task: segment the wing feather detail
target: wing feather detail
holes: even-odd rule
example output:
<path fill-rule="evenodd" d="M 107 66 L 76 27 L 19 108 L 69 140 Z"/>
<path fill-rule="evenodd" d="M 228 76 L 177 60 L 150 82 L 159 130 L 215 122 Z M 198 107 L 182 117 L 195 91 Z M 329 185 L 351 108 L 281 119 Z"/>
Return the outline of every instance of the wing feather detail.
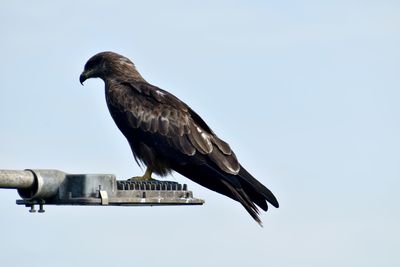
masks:
<path fill-rule="evenodd" d="M 211 140 L 213 144 L 215 144 L 221 152 L 225 154 L 226 155 L 231 155 L 232 153 L 232 151 L 230 147 L 227 143 L 220 139 L 215 135 L 213 135 Z"/>
<path fill-rule="evenodd" d="M 126 115 L 128 123 L 132 128 L 138 128 L 140 124 L 140 120 L 138 116 L 136 115 L 135 117 L 134 113 L 130 112 L 127 112 Z"/>
<path fill-rule="evenodd" d="M 208 154 L 212 152 L 213 148 L 213 146 L 211 142 L 211 136 L 198 126 L 193 123 L 191 123 L 190 128 L 190 132 L 188 135 L 189 139 L 194 146 L 200 153 L 204 154 Z"/>
<path fill-rule="evenodd" d="M 188 155 L 193 156 L 196 152 L 196 151 L 195 147 L 191 144 L 186 135 L 182 135 L 184 136 L 180 136 L 179 139 L 180 146 L 184 153 Z"/>
<path fill-rule="evenodd" d="M 158 118 L 159 132 L 160 134 L 166 136 L 164 135 L 168 135 L 169 131 L 169 127 L 170 127 L 168 118 L 165 117 L 165 116 L 161 116 Z"/>
<path fill-rule="evenodd" d="M 240 165 L 237 160 L 236 156 L 232 153 L 231 155 L 225 155 L 218 149 L 214 149 L 209 155 L 210 159 L 222 170 L 227 173 L 231 174 L 236 175 L 239 173 L 240 169 Z"/>

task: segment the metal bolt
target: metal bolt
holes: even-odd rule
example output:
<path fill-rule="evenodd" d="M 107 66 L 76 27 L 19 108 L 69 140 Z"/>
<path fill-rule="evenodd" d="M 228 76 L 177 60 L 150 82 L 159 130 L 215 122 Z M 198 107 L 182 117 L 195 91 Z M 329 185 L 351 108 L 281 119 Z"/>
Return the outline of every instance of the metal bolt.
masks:
<path fill-rule="evenodd" d="M 34 204 L 33 204 L 29 206 L 31 207 L 30 208 L 29 212 L 31 213 L 35 213 L 36 212 Z"/>
<path fill-rule="evenodd" d="M 38 212 L 40 213 L 44 213 L 45 211 L 43 208 L 43 203 L 41 203 L 39 204 L 39 208 Z"/>

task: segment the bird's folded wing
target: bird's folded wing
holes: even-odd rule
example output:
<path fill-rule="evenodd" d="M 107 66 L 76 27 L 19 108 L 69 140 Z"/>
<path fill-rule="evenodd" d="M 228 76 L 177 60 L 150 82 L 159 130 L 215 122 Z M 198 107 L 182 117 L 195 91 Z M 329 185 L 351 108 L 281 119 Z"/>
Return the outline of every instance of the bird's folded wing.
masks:
<path fill-rule="evenodd" d="M 125 90 L 124 101 L 118 101 L 119 105 L 123 105 L 122 109 L 124 110 L 125 118 L 132 128 L 139 129 L 150 134 L 158 134 L 159 138 L 166 138 L 169 144 L 181 152 L 189 156 L 193 156 L 197 153 L 205 155 L 222 170 L 227 173 L 236 174 L 240 171 L 240 166 L 235 155 L 227 143 L 218 138 L 200 116 L 196 113 L 187 105 L 177 98 L 168 92 L 144 82 L 142 83 L 126 81 L 120 83 L 120 86 L 125 86 L 127 90 Z"/>

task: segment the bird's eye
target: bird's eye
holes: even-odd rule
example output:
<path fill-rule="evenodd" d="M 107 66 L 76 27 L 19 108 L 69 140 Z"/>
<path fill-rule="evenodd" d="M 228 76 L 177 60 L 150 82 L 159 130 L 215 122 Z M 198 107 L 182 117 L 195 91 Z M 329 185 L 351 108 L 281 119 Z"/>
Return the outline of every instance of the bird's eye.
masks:
<path fill-rule="evenodd" d="M 88 61 L 85 67 L 85 69 L 89 70 L 89 69 L 91 70 L 95 68 L 95 67 L 101 63 L 101 59 L 97 57 L 98 58 L 94 58 Z"/>

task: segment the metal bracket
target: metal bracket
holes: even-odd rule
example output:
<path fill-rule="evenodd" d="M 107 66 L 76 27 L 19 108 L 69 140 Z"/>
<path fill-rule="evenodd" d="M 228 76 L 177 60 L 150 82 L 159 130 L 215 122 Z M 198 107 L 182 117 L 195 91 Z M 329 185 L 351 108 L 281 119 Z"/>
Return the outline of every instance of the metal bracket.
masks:
<path fill-rule="evenodd" d="M 101 205 L 108 205 L 109 203 L 108 195 L 107 191 L 101 190 L 99 191 L 101 200 Z"/>

